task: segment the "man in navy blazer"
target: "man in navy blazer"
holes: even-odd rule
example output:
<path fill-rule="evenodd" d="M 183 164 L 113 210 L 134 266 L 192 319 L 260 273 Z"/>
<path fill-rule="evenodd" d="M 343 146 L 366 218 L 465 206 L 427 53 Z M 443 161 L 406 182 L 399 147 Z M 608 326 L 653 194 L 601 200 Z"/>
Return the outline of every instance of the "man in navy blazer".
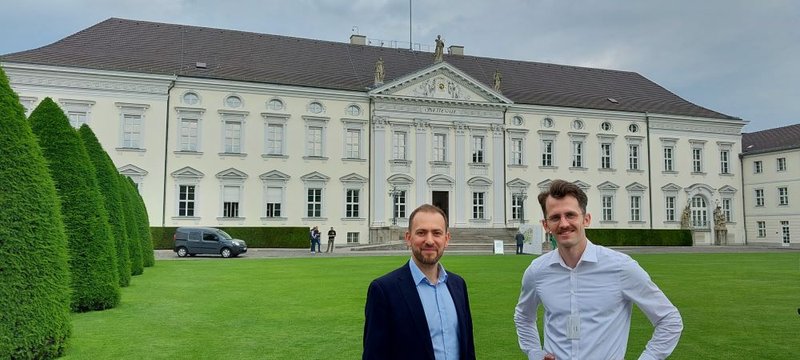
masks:
<path fill-rule="evenodd" d="M 425 203 L 413 211 L 409 218 L 409 227 L 405 234 L 405 242 L 412 251 L 411 260 L 403 266 L 373 281 L 369 286 L 365 309 L 365 320 L 362 359 L 429 359 L 434 360 L 475 359 L 472 322 L 466 283 L 460 276 L 446 271 L 439 261 L 450 240 L 446 214 L 437 207 Z"/>

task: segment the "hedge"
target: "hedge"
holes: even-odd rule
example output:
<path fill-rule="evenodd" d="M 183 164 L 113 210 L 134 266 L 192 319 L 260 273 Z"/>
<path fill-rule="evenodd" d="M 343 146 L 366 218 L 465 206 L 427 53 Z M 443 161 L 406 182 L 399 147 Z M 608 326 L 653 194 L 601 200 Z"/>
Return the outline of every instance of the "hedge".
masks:
<path fill-rule="evenodd" d="M 42 152 L 25 118 L 24 110 L 16 95 L 11 89 L 5 73 L 0 67 L 0 153 L 0 234 L 0 359 L 50 359 L 63 355 L 71 331 L 69 306 L 70 300 L 70 276 L 68 264 L 67 241 L 55 187 Z"/>
<path fill-rule="evenodd" d="M 693 242 L 690 230 L 684 229 L 602 229 L 588 228 L 585 233 L 592 243 L 605 246 L 692 246 Z"/>
<path fill-rule="evenodd" d="M 131 275 L 137 276 L 142 274 L 144 265 L 142 250 L 142 238 L 136 208 L 136 191 L 135 187 L 131 185 L 127 177 L 121 174 L 118 174 L 122 197 L 123 211 L 128 239 L 129 251 L 131 262 Z"/>
<path fill-rule="evenodd" d="M 309 245 L 309 228 L 305 227 L 218 227 L 235 238 L 245 240 L 249 248 L 307 248 Z M 173 237 L 176 227 L 150 227 L 153 241 L 153 247 L 156 249 L 173 249 Z"/>

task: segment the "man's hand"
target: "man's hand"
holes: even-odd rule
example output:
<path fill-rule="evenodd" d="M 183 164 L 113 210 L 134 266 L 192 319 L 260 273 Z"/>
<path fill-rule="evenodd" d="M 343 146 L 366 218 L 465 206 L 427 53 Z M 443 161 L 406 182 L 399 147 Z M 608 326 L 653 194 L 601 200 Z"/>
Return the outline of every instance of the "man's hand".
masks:
<path fill-rule="evenodd" d="M 553 353 L 549 353 L 547 354 L 546 354 L 543 360 L 556 360 L 556 358 L 554 354 Z"/>

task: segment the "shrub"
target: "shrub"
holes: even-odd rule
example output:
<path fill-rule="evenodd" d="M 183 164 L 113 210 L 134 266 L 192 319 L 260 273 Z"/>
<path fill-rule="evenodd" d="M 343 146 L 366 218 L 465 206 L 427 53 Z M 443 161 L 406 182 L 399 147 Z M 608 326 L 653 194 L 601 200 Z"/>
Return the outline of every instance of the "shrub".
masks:
<path fill-rule="evenodd" d="M 612 228 L 608 229 L 596 229 L 591 228 L 586 229 L 587 237 L 595 244 L 606 246 L 692 246 L 692 242 L 691 231 L 684 229 L 616 229 Z"/>
<path fill-rule="evenodd" d="M 112 161 L 88 125 L 84 124 L 80 127 L 79 132 L 90 159 L 95 167 L 98 186 L 102 196 L 104 205 L 109 217 L 109 224 L 111 228 L 111 235 L 114 239 L 120 287 L 125 287 L 129 285 L 131 277 L 131 265 L 125 221 L 122 207 L 121 192 L 118 173 Z"/>
<path fill-rule="evenodd" d="M 142 236 L 138 225 L 137 214 L 135 207 L 136 202 L 134 198 L 136 189 L 126 176 L 118 174 L 119 182 L 121 186 L 122 201 L 123 205 L 126 229 L 128 236 L 129 253 L 131 261 L 131 274 L 135 276 L 143 273 Z"/>
<path fill-rule="evenodd" d="M 134 190 L 133 195 L 133 199 L 135 202 L 135 208 L 137 219 L 137 232 L 139 233 L 141 244 L 142 261 L 144 267 L 152 267 L 155 263 L 155 259 L 153 249 L 153 244 L 150 231 L 149 217 L 148 216 L 146 206 L 140 194 L 136 190 L 136 186 L 132 179 L 126 177 L 130 185 Z"/>
<path fill-rule="evenodd" d="M 120 301 L 119 279 L 116 258 L 115 244 L 112 240 L 108 218 L 96 180 L 95 171 L 80 137 L 58 105 L 49 98 L 45 98 L 29 117 L 31 127 L 48 162 L 50 173 L 56 185 L 56 190 L 61 202 L 61 207 L 70 255 L 69 261 L 72 278 L 72 310 L 77 311 L 101 310 L 115 307 Z"/>
<path fill-rule="evenodd" d="M 71 330 L 69 308 L 70 299 L 69 288 L 70 284 L 67 254 L 67 242 L 54 184 L 47 167 L 46 161 L 27 121 L 17 96 L 11 89 L 5 74 L 0 67 L 0 157 L 0 248 L 0 359 L 54 358 L 63 355 Z"/>

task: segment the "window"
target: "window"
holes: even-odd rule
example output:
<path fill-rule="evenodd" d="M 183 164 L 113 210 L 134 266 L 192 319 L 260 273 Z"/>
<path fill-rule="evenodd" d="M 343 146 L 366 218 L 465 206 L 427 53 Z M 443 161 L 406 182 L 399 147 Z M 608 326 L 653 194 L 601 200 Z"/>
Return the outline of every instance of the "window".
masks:
<path fill-rule="evenodd" d="M 766 236 L 766 222 L 764 221 L 757 221 L 757 237 L 761 238 L 765 238 Z"/>
<path fill-rule="evenodd" d="M 274 111 L 279 111 L 284 109 L 284 105 L 282 101 L 278 99 L 271 99 L 268 103 L 267 108 Z"/>
<path fill-rule="evenodd" d="M 199 97 L 196 93 L 192 92 L 188 92 L 184 94 L 182 99 L 184 104 L 191 105 L 196 105 L 200 102 L 200 98 Z"/>
<path fill-rule="evenodd" d="M 351 159 L 357 159 L 361 158 L 360 148 L 361 133 L 361 129 L 353 129 L 351 128 L 346 130 L 345 149 L 345 157 Z"/>
<path fill-rule="evenodd" d="M 577 141 L 572 141 L 572 167 L 580 168 L 584 167 L 583 160 L 583 141 L 579 141 L 575 140 Z"/>
<path fill-rule="evenodd" d="M 628 154 L 629 164 L 628 169 L 631 170 L 639 170 L 639 144 L 629 144 L 628 148 L 629 148 Z"/>
<path fill-rule="evenodd" d="M 639 130 L 639 128 L 637 124 L 630 124 L 628 127 L 628 131 L 632 133 L 637 133 Z"/>
<path fill-rule="evenodd" d="M 613 221 L 613 196 L 609 195 L 602 195 L 602 221 Z"/>
<path fill-rule="evenodd" d="M 762 161 L 754 161 L 754 173 L 762 173 L 763 171 L 763 165 Z"/>
<path fill-rule="evenodd" d="M 322 188 L 309 188 L 307 191 L 307 217 L 321 217 L 322 201 Z"/>
<path fill-rule="evenodd" d="M 323 128 L 319 126 L 308 126 L 307 131 L 307 156 L 314 157 L 322 157 L 323 149 Z"/>
<path fill-rule="evenodd" d="M 510 165 L 523 165 L 522 155 L 523 157 L 523 150 L 522 148 L 523 144 L 523 140 L 520 138 L 511 138 Z"/>
<path fill-rule="evenodd" d="M 359 116 L 361 113 L 361 108 L 356 105 L 351 105 L 346 108 L 346 114 L 350 116 Z"/>
<path fill-rule="evenodd" d="M 270 123 L 267 125 L 266 150 L 268 155 L 284 155 L 284 125 L 276 123 Z"/>
<path fill-rule="evenodd" d="M 357 232 L 347 232 L 347 243 L 350 244 L 359 243 L 359 233 Z"/>
<path fill-rule="evenodd" d="M 403 131 L 395 131 L 393 134 L 393 160 L 407 160 L 407 154 L 406 150 L 407 142 L 407 133 Z"/>
<path fill-rule="evenodd" d="M 228 218 L 234 218 L 239 217 L 239 209 L 241 193 L 241 186 L 223 186 L 223 217 Z"/>
<path fill-rule="evenodd" d="M 665 173 L 666 172 L 670 172 L 674 171 L 674 146 L 664 146 L 663 148 L 664 164 L 663 164 Z"/>
<path fill-rule="evenodd" d="M 631 196 L 630 199 L 630 220 L 633 221 L 641 221 L 641 196 Z"/>
<path fill-rule="evenodd" d="M 393 201 L 393 216 L 395 219 L 400 218 L 406 218 L 406 190 L 398 190 Z"/>
<path fill-rule="evenodd" d="M 515 192 L 512 196 L 512 202 L 511 206 L 512 214 L 512 219 L 517 220 L 523 220 L 523 195 Z"/>
<path fill-rule="evenodd" d="M 82 111 L 68 111 L 67 114 L 70 124 L 71 125 L 75 128 L 80 128 L 81 125 L 87 123 L 87 113 Z"/>
<path fill-rule="evenodd" d="M 523 125 L 524 121 L 522 117 L 520 116 L 514 116 L 512 119 L 512 124 L 515 126 L 519 126 Z"/>
<path fill-rule="evenodd" d="M 542 161 L 541 166 L 548 167 L 553 167 L 553 140 L 542 140 Z"/>
<path fill-rule="evenodd" d="M 240 97 L 236 96 L 228 96 L 225 100 L 225 104 L 227 107 L 234 108 L 238 108 L 242 106 L 242 100 Z"/>
<path fill-rule="evenodd" d="M 242 147 L 242 121 L 238 119 L 225 118 L 224 121 L 224 147 L 223 152 L 236 154 L 241 153 Z"/>
<path fill-rule="evenodd" d="M 601 169 L 612 169 L 612 143 L 601 143 L 600 145 L 601 149 L 600 154 L 601 158 L 600 161 L 601 165 Z"/>
<path fill-rule="evenodd" d="M 199 151 L 199 119 L 190 117 L 181 117 L 180 121 L 179 138 L 179 151 L 187 151 L 194 152 Z"/>
<path fill-rule="evenodd" d="M 674 196 L 668 196 L 666 197 L 665 198 L 665 217 L 666 221 L 668 221 L 672 222 L 676 221 L 676 197 Z"/>
<path fill-rule="evenodd" d="M 777 158 L 777 171 L 784 171 L 787 169 L 786 164 L 786 158 L 781 157 L 783 158 Z"/>
<path fill-rule="evenodd" d="M 346 192 L 346 199 L 345 206 L 346 204 L 345 215 L 348 218 L 359 218 L 359 196 L 360 191 L 357 189 L 347 189 Z"/>
<path fill-rule="evenodd" d="M 764 198 L 764 190 L 762 189 L 755 189 L 755 197 L 756 205 L 757 207 L 761 207 L 765 205 Z"/>
<path fill-rule="evenodd" d="M 582 120 L 578 119 L 577 119 L 572 122 L 572 128 L 575 130 L 580 130 L 584 128 L 584 124 Z"/>
<path fill-rule="evenodd" d="M 187 217 L 191 217 L 195 216 L 195 191 L 196 189 L 194 185 L 179 185 L 178 212 L 178 216 Z"/>
<path fill-rule="evenodd" d="M 545 118 L 544 118 L 542 122 L 542 126 L 545 128 L 552 128 L 554 124 L 554 120 L 548 117 L 547 117 Z"/>
<path fill-rule="evenodd" d="M 446 134 L 439 133 L 435 133 L 433 137 L 433 161 L 442 162 L 447 161 L 446 146 Z"/>
<path fill-rule="evenodd" d="M 720 173 L 723 174 L 730 174 L 730 151 L 728 150 L 723 150 L 721 151 L 720 152 Z"/>
<path fill-rule="evenodd" d="M 698 195 L 697 195 L 692 198 L 691 203 L 691 216 L 692 226 L 695 228 L 704 228 L 708 226 L 708 216 L 706 202 L 704 198 Z"/>
<path fill-rule="evenodd" d="M 702 149 L 700 148 L 693 148 L 692 151 L 692 172 L 695 173 L 702 173 L 703 168 L 702 167 Z"/>
<path fill-rule="evenodd" d="M 733 221 L 732 204 L 732 199 L 730 198 L 723 198 L 722 201 L 722 212 L 725 219 L 725 221 L 729 223 Z"/>
<path fill-rule="evenodd" d="M 787 221 L 781 221 L 782 233 L 782 241 L 784 245 L 788 246 L 790 243 L 790 231 L 789 222 Z"/>
<path fill-rule="evenodd" d="M 315 114 L 319 114 L 323 112 L 324 108 L 321 103 L 317 102 L 313 102 L 308 105 L 308 111 L 311 113 Z"/>
<path fill-rule="evenodd" d="M 473 136 L 473 140 L 472 145 L 473 145 L 472 160 L 473 163 L 484 163 L 485 139 L 483 136 Z"/>
<path fill-rule="evenodd" d="M 122 147 L 125 148 L 137 149 L 141 148 L 142 122 L 142 116 L 135 114 L 123 114 L 123 136 Z"/>
<path fill-rule="evenodd" d="M 267 187 L 266 194 L 266 208 L 265 217 L 270 218 L 277 218 L 282 216 L 282 212 L 283 187 Z"/>
<path fill-rule="evenodd" d="M 473 192 L 473 207 L 472 205 L 473 210 L 473 214 L 472 219 L 485 219 L 485 192 Z"/>
<path fill-rule="evenodd" d="M 610 131 L 612 128 L 611 123 L 606 121 L 601 123 L 601 129 L 604 131 Z"/>
<path fill-rule="evenodd" d="M 788 205 L 789 203 L 788 191 L 788 187 L 780 187 L 778 188 L 779 200 L 779 205 Z"/>

